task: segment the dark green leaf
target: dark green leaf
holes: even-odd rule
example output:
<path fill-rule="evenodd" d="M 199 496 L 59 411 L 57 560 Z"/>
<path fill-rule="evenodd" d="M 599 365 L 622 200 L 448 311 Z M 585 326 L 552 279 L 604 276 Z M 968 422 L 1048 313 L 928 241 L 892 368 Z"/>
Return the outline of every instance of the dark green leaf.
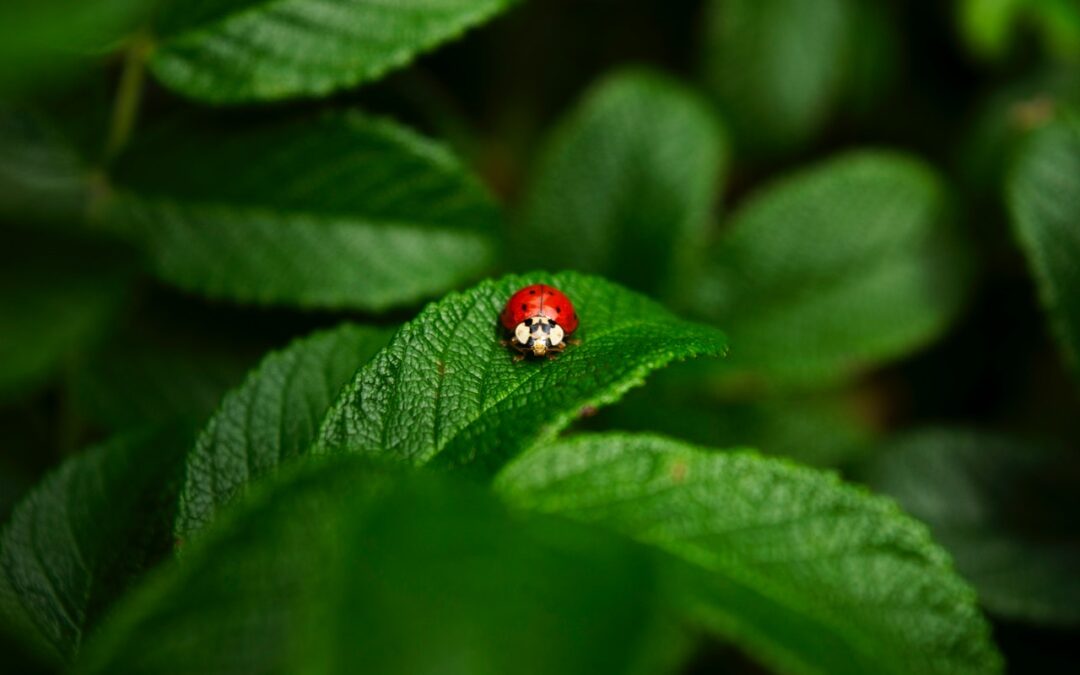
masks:
<path fill-rule="evenodd" d="M 133 267 L 124 252 L 99 242 L 23 233 L 8 229 L 0 237 L 0 394 L 0 398 L 5 398 L 45 382 L 66 360 L 72 359 L 98 338 L 124 298 Z"/>
<path fill-rule="evenodd" d="M 64 463 L 21 502 L 0 536 L 0 622 L 18 631 L 23 639 L 53 660 L 68 661 L 78 652 L 84 637 L 116 598 L 142 573 L 172 550 L 171 530 L 184 453 L 190 447 L 191 435 L 185 431 L 169 430 L 124 436 L 90 449 Z"/>
<path fill-rule="evenodd" d="M 651 561 L 632 545 L 560 520 L 510 515 L 482 491 L 423 478 L 391 477 L 356 457 L 327 463 L 309 460 L 254 495 L 243 509 L 215 523 L 177 566 L 155 578 L 131 598 L 99 634 L 80 672 L 122 674 L 357 672 L 375 674 L 452 672 L 472 675 L 626 673 L 646 647 L 653 622 L 656 579 Z"/>
<path fill-rule="evenodd" d="M 855 28 L 851 0 L 712 0 L 708 9 L 705 77 L 720 101 L 740 144 L 753 148 L 778 149 L 804 142 L 824 124 L 840 96 L 846 73 L 849 44 Z"/>
<path fill-rule="evenodd" d="M 785 673 L 999 673 L 1001 661 L 988 637 L 988 626 L 976 609 L 974 592 L 952 571 L 947 555 L 932 543 L 925 528 L 901 513 L 892 502 L 843 484 L 832 475 L 743 452 L 712 452 L 658 437 L 614 434 L 578 437 L 562 443 L 538 445 L 505 468 L 496 479 L 497 489 L 514 505 L 608 526 L 661 549 L 686 565 L 685 598 L 689 612 L 708 627 L 739 644 L 763 662 Z"/>
<path fill-rule="evenodd" d="M 187 95 L 216 103 L 226 103 L 321 95 L 379 78 L 389 70 L 401 67 L 423 53 L 504 11 L 515 0 L 397 0 L 391 4 L 374 0 L 346 0 L 330 3 L 313 0 L 225 0 L 217 2 L 171 1 L 156 22 L 158 43 L 150 61 L 153 72 L 164 84 Z"/>
<path fill-rule="evenodd" d="M 675 291 L 676 273 L 684 273 L 705 242 L 711 221 L 711 210 L 719 190 L 726 162 L 726 138 L 709 108 L 693 92 L 660 75 L 630 70 L 608 78 L 592 89 L 550 137 L 526 199 L 520 245 L 515 247 L 524 267 L 548 266 L 601 274 L 637 290 L 654 294 L 669 294 Z"/>
<path fill-rule="evenodd" d="M 695 307 L 730 331 L 732 350 L 728 372 L 778 384 L 809 385 L 839 381 L 866 367 L 909 353 L 940 335 L 960 310 L 968 279 L 967 254 L 948 218 L 944 189 L 937 175 L 925 165 L 897 154 L 860 153 L 844 156 L 779 181 L 748 201 L 735 216 L 710 256 L 711 269 L 696 287 Z"/>
<path fill-rule="evenodd" d="M 866 453 L 871 444 L 872 430 L 867 422 L 859 417 L 854 403 L 836 394 L 821 393 L 753 399 L 735 396 L 713 389 L 710 380 L 702 377 L 697 364 L 684 364 L 659 374 L 647 388 L 632 392 L 618 405 L 603 411 L 597 419 L 600 428 L 662 433 L 683 440 L 708 446 L 753 448 L 769 455 L 787 457 L 803 464 L 824 467 L 835 467 L 846 465 Z"/>
<path fill-rule="evenodd" d="M 205 125 L 183 124 L 161 130 L 142 139 L 121 160 L 115 171 L 118 193 L 106 215 L 144 244 L 160 277 L 182 288 L 238 301 L 318 307 L 352 307 L 377 310 L 418 301 L 480 275 L 493 259 L 497 210 L 478 185 L 448 151 L 391 122 L 352 114 L 329 114 L 317 118 L 279 122 Z"/>
<path fill-rule="evenodd" d="M 1033 27 L 1049 52 L 1061 58 L 1074 60 L 1080 56 L 1080 7 L 1070 0 L 963 0 L 958 15 L 961 31 L 971 50 L 978 56 L 989 59 L 1000 59 L 1007 54 L 1018 36 Z"/>
<path fill-rule="evenodd" d="M 145 16 L 154 4 L 154 0 L 96 0 L 90 3 L 83 0 L 34 0 L 30 2 L 0 2 L 0 92 L 16 91 L 40 86 L 57 75 L 91 61 L 95 51 L 99 52 L 117 42 Z"/>
<path fill-rule="evenodd" d="M 958 569 L 978 589 L 981 602 L 991 612 L 1009 618 L 1061 625 L 1080 625 L 1080 587 L 1075 570 L 1080 569 L 1080 529 L 1075 520 L 1080 504 L 1075 486 L 1080 484 L 1080 469 L 1075 460 L 1027 442 L 986 433 L 943 430 L 931 430 L 910 434 L 888 445 L 873 464 L 867 476 L 874 487 L 895 497 L 908 512 L 930 525 L 936 538 L 954 555 Z"/>
<path fill-rule="evenodd" d="M 452 295 L 424 310 L 416 319 L 405 325 L 384 351 L 359 372 L 330 412 L 322 431 L 322 450 L 338 449 L 422 464 L 433 461 L 443 465 L 474 465 L 490 470 L 538 440 L 552 438 L 584 410 L 617 401 L 629 388 L 643 383 L 645 375 L 678 359 L 722 354 L 727 347 L 723 333 L 679 319 L 648 299 L 598 278 L 568 272 L 554 275 L 533 274 L 488 281 L 464 293 Z M 523 286 L 545 282 L 565 292 L 575 305 L 580 318 L 579 343 L 552 360 L 515 361 L 511 350 L 500 343 L 499 315 L 510 296 Z"/>
<path fill-rule="evenodd" d="M 41 115 L 31 110 L 0 104 L 0 215 L 11 219 L 62 220 L 78 222 L 84 215 L 90 183 L 90 170 L 69 142 Z"/>
<path fill-rule="evenodd" d="M 272 471 L 280 463 L 307 451 L 317 437 L 318 426 L 341 389 L 370 358 L 385 345 L 390 336 L 389 331 L 344 324 L 339 327 L 298 340 L 285 349 L 267 356 L 239 388 L 229 393 L 199 438 L 194 450 L 189 456 L 176 527 L 178 537 L 188 538 L 212 520 L 218 510 L 259 477 Z"/>
<path fill-rule="evenodd" d="M 1008 184 L 1009 204 L 1015 228 L 1038 282 L 1040 297 L 1049 314 L 1054 328 L 1073 367 L 1080 367 L 1080 226 L 1080 119 L 1070 118 L 1056 123 L 1035 134 L 1018 157 Z"/>

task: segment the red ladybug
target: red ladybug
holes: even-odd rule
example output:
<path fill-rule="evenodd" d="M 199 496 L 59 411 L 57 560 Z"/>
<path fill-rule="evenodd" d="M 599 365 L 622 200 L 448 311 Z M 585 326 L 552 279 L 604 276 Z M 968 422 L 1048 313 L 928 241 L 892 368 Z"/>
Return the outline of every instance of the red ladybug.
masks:
<path fill-rule="evenodd" d="M 561 352 L 566 347 L 566 338 L 578 328 L 578 318 L 572 303 L 566 295 L 551 286 L 536 284 L 522 288 L 511 296 L 500 317 L 502 325 L 511 334 L 510 345 L 519 352 L 539 356 Z"/>

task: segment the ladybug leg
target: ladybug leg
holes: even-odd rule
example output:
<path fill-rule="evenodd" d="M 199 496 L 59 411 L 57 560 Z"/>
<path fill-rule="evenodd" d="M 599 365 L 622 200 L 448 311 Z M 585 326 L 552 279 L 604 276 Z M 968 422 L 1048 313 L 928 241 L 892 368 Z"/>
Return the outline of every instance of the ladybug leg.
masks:
<path fill-rule="evenodd" d="M 522 353 L 515 353 L 512 359 L 514 363 L 519 363 L 525 360 L 526 356 Z"/>

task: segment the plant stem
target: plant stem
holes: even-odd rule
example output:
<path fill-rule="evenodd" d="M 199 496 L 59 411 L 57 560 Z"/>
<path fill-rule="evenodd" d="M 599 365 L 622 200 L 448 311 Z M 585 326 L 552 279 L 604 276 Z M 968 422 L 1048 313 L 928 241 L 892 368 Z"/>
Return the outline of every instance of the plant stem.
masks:
<path fill-rule="evenodd" d="M 105 161 L 111 161 L 126 146 L 136 122 L 142 95 L 146 61 L 152 43 L 147 33 L 137 33 L 132 39 L 126 51 L 122 74 L 113 107 L 110 127 L 105 149 Z"/>

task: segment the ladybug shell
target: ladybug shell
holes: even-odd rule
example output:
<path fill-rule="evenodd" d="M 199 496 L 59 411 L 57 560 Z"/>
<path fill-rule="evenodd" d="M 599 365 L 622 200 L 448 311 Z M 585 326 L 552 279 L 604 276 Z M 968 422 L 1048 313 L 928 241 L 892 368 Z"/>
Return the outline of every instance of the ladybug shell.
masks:
<path fill-rule="evenodd" d="M 544 315 L 560 326 L 567 335 L 575 331 L 578 325 L 578 319 L 574 306 L 567 296 L 553 287 L 541 284 L 536 284 L 522 288 L 511 296 L 500 317 L 503 327 L 511 331 L 520 323 L 535 316 Z"/>

